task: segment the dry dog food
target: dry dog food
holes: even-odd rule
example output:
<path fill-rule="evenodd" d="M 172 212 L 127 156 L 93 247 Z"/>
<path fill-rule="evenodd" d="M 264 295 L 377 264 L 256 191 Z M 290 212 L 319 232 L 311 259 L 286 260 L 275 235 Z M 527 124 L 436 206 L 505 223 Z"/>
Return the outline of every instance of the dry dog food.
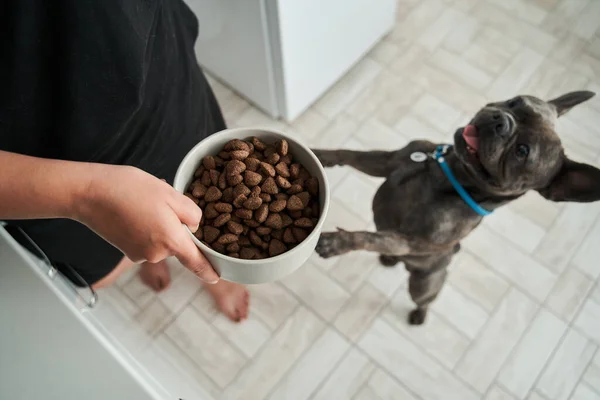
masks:
<path fill-rule="evenodd" d="M 211 248 L 230 257 L 246 259 L 259 259 L 276 256 L 293 248 L 308 236 L 318 221 L 320 213 L 318 198 L 319 186 L 318 180 L 310 175 L 303 166 L 295 162 L 289 150 L 287 141 L 283 140 L 268 144 L 255 137 L 248 140 L 235 139 L 227 143 L 218 155 L 205 157 L 195 173 L 195 180 L 190 184 L 186 195 L 202 208 L 203 214 L 200 228 L 195 234 L 198 239 Z"/>

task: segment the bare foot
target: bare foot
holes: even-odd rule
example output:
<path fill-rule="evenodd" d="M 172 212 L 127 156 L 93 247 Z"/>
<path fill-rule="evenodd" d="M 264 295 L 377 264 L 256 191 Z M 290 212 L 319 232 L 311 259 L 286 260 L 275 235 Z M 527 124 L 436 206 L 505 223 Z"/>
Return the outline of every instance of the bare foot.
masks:
<path fill-rule="evenodd" d="M 143 263 L 140 269 L 139 274 L 142 281 L 148 286 L 156 292 L 160 292 L 166 289 L 170 286 L 171 280 L 169 268 L 166 262 L 167 261 L 163 261 L 155 264 L 147 263 Z"/>
<path fill-rule="evenodd" d="M 217 284 L 212 285 L 208 284 L 204 285 L 205 289 L 214 299 L 219 310 L 234 322 L 240 322 L 248 317 L 249 303 L 249 293 L 246 287 L 240 284 L 229 282 L 221 279 Z"/>

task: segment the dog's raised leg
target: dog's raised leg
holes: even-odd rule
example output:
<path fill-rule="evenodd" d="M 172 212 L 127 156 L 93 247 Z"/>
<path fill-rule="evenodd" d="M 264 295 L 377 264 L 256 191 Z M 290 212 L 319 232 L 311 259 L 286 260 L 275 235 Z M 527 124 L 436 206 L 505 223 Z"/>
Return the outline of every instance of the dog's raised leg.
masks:
<path fill-rule="evenodd" d="M 376 232 L 360 231 L 352 232 L 341 230 L 335 232 L 328 232 L 322 233 L 316 248 L 317 253 L 323 258 L 327 258 L 339 255 L 356 250 L 363 250 L 376 252 L 385 254 L 404 255 L 408 254 L 411 249 L 411 245 L 405 237 L 396 233 L 384 231 Z"/>
<path fill-rule="evenodd" d="M 449 265 L 451 257 L 449 256 L 436 261 L 429 269 L 415 268 L 409 265 L 405 266 L 410 273 L 409 282 L 409 292 L 413 301 L 417 304 L 417 308 L 411 311 L 408 318 L 409 325 L 421 325 L 425 320 L 427 313 L 429 304 L 435 300 L 443 286 L 447 275 L 447 266 Z"/>
<path fill-rule="evenodd" d="M 398 151 L 386 152 L 388 151 L 370 151 L 366 152 L 349 150 L 326 150 L 314 149 L 312 150 L 322 163 L 324 167 L 345 166 L 350 166 L 366 174 L 377 177 L 387 177 L 394 168 L 398 166 L 394 160 L 398 158 Z"/>

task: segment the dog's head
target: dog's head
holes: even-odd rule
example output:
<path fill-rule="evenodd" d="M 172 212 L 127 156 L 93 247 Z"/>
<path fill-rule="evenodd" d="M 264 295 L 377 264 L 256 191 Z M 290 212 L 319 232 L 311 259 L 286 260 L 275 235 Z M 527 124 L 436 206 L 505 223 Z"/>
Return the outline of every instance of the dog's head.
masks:
<path fill-rule="evenodd" d="M 480 188 L 488 192 L 502 196 L 518 196 L 529 190 L 536 190 L 549 200 L 560 201 L 589 202 L 600 200 L 600 170 L 592 166 L 573 161 L 566 157 L 559 137 L 555 130 L 556 119 L 575 106 L 593 97 L 594 92 L 580 91 L 566 94 L 547 102 L 532 96 L 518 96 L 506 101 L 491 103 L 482 108 L 466 126 L 457 130 L 454 138 L 456 152 L 460 160 L 475 178 Z"/>

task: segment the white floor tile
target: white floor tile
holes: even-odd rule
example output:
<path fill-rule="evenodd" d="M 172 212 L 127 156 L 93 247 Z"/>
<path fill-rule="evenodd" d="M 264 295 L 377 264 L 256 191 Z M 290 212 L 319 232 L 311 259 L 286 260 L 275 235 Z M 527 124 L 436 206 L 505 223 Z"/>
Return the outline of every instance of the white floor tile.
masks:
<path fill-rule="evenodd" d="M 549 312 L 542 309 L 532 321 L 530 326 L 502 369 L 498 377 L 498 382 L 517 398 L 525 398 L 546 363 L 550 358 L 555 347 L 556 347 L 567 328 L 566 323 L 562 321 Z"/>
<path fill-rule="evenodd" d="M 502 388 L 495 385 L 494 385 L 488 392 L 486 396 L 485 395 L 485 400 L 514 400 L 517 399 L 508 393 Z"/>
<path fill-rule="evenodd" d="M 353 347 L 345 356 L 324 383 L 318 390 L 312 399 L 316 400 L 349 399 L 353 397 L 367 381 L 375 369 L 375 365 L 362 353 Z"/>
<path fill-rule="evenodd" d="M 357 290 L 338 314 L 333 324 L 346 338 L 352 341 L 357 340 L 377 316 L 388 300 L 384 295 L 367 283 Z"/>
<path fill-rule="evenodd" d="M 438 297 L 432 304 L 430 308 L 443 317 L 469 338 L 474 339 L 478 333 L 488 320 L 489 315 L 486 310 L 449 284 L 445 284 Z"/>
<path fill-rule="evenodd" d="M 589 338 L 599 344 L 600 344 L 600 304 L 593 299 L 588 299 L 583 305 L 572 325 L 577 328 Z"/>
<path fill-rule="evenodd" d="M 569 322 L 573 319 L 589 292 L 593 285 L 593 281 L 574 268 L 567 268 L 558 279 L 554 287 L 545 302 L 547 308 L 566 321 Z"/>
<path fill-rule="evenodd" d="M 271 331 L 256 315 L 256 313 L 251 312 L 247 320 L 242 323 L 235 323 L 230 320 L 223 314 L 219 314 L 212 323 L 215 328 L 248 358 L 252 358 L 271 337 Z"/>
<path fill-rule="evenodd" d="M 410 392 L 390 376 L 380 369 L 377 369 L 368 381 L 368 387 L 376 397 L 385 400 L 415 400 L 418 398 Z"/>
<path fill-rule="evenodd" d="M 583 239 L 579 248 L 572 259 L 572 263 L 577 269 L 593 279 L 600 277 L 600 257 L 600 220 L 597 220 L 592 228 L 589 232 Z"/>
<path fill-rule="evenodd" d="M 537 384 L 537 388 L 540 393 L 549 398 L 559 400 L 566 400 L 584 372 L 587 367 L 597 348 L 591 341 L 574 330 L 569 330 L 550 361 Z"/>
<path fill-rule="evenodd" d="M 532 320 L 537 310 L 537 305 L 517 290 L 511 289 L 507 294 L 478 337 L 473 343 L 455 370 L 456 374 L 481 392 L 486 392 L 507 359 Z"/>

